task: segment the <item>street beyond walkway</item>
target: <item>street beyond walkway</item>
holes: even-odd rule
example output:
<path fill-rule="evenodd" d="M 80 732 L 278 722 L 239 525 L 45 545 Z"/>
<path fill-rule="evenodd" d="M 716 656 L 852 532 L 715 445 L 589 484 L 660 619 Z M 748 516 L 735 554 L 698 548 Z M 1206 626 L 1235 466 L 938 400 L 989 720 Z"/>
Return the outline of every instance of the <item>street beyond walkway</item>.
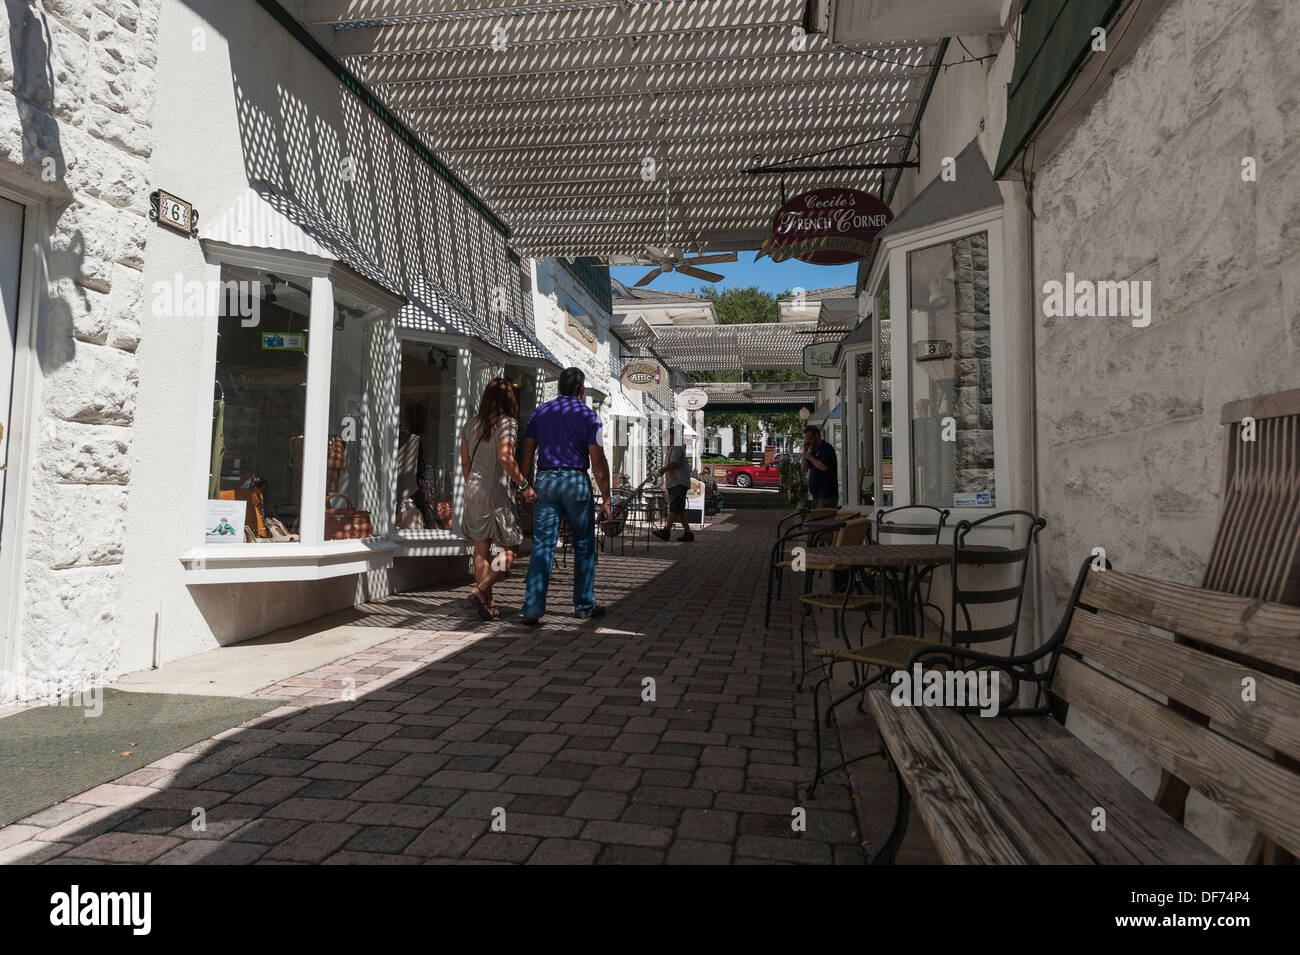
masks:
<path fill-rule="evenodd" d="M 762 626 L 764 568 L 776 518 L 762 511 L 726 514 L 689 544 L 628 545 L 627 554 L 601 553 L 596 594 L 610 613 L 585 623 L 572 618 L 570 561 L 553 576 L 548 614 L 537 628 L 518 619 L 524 573 L 497 587 L 503 620 L 484 624 L 466 606 L 467 587 L 395 595 L 366 607 L 358 625 L 397 628 L 394 638 L 255 692 L 255 696 L 285 697 L 285 706 L 0 830 L 0 862 L 109 863 L 409 863 L 434 862 L 622 863 L 860 863 L 887 832 L 893 816 L 893 785 L 879 760 L 863 762 L 864 772 L 834 775 L 808 800 L 813 758 L 808 694 L 793 691 L 798 650 L 789 599 L 774 612 L 771 629 Z M 872 747 L 870 721 L 850 712 L 844 723 L 853 753 Z M 914 825 L 899 861 L 933 861 L 923 828 Z M 840 758 L 834 732 L 828 759 Z"/>

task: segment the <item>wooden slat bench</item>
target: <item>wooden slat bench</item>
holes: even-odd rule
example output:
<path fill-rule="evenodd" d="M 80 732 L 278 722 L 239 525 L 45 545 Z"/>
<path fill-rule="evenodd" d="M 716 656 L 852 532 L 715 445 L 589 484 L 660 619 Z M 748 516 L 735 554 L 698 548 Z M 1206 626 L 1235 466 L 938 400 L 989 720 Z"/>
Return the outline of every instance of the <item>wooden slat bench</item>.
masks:
<path fill-rule="evenodd" d="M 1038 684 L 1037 705 L 989 717 L 936 706 L 895 706 L 887 686 L 871 690 L 867 697 L 900 784 L 896 829 L 874 861 L 892 861 L 901 840 L 911 799 L 946 863 L 1221 863 L 1225 861 L 1062 726 L 1066 708 L 1074 706 L 1137 751 L 1292 853 L 1300 853 L 1300 773 L 1268 756 L 1273 750 L 1300 759 L 1300 609 L 1109 570 L 1095 570 L 1085 561 L 1063 621 L 1048 644 L 1033 653 L 1006 658 L 946 646 L 918 652 L 909 663 L 963 669 L 992 668 L 1001 673 L 1005 698 L 1014 701 L 1022 683 Z M 1233 652 L 1231 661 L 1154 633 L 1153 628 Z M 1170 700 L 1210 717 L 1209 726 L 1190 718 Z M 1105 829 L 1093 828 L 1097 809 L 1105 809 Z M 1253 680 L 1253 701 L 1242 691 Z"/>

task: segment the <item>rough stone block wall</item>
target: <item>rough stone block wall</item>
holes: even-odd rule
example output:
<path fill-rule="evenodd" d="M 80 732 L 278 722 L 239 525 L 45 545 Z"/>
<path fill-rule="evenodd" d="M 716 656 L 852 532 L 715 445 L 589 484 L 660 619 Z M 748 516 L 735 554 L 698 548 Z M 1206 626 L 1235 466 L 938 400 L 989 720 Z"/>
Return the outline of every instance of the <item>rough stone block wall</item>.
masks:
<path fill-rule="evenodd" d="M 1300 5 L 1288 0 L 1228 0 L 1214 4 L 1174 0 L 1061 152 L 1039 171 L 1034 184 L 1037 285 L 1072 272 L 1080 279 L 1151 280 L 1154 311 L 1149 327 L 1137 328 L 1126 318 L 1037 317 L 1041 488 L 1050 523 L 1044 541 L 1051 588 L 1049 614 L 1062 605 L 1079 562 L 1095 546 L 1104 546 L 1117 567 L 1196 585 L 1202 577 L 1217 517 L 1223 435 L 1218 413 L 1226 401 L 1300 386 L 1300 104 Z M 1242 160 L 1256 160 L 1258 182 L 1242 181 Z"/>
<path fill-rule="evenodd" d="M 148 162 L 154 139 L 150 123 L 154 93 L 155 39 L 160 0 L 47 0 L 41 3 L 8 3 L 0 28 L 0 124 L 0 170 L 7 182 L 49 199 L 49 300 L 38 329 L 40 424 L 33 447 L 30 511 L 26 518 L 21 667 L 34 682 L 108 673 L 118 646 L 118 568 L 123 558 L 124 523 L 131 480 L 131 442 L 136 393 L 143 262 L 148 233 Z"/>
<path fill-rule="evenodd" d="M 1045 317 L 1038 311 L 1037 366 L 1042 506 L 1049 523 L 1042 540 L 1046 572 L 1044 621 L 1057 621 L 1076 569 L 1094 546 L 1104 547 L 1117 568 L 1194 585 L 1201 581 L 1216 525 L 1224 435 L 1218 414 L 1226 401 L 1300 387 L 1300 118 L 1300 5 L 1291 0 L 1173 0 L 1061 151 L 1038 171 L 1035 181 L 1035 282 L 1064 281 L 1066 271 L 1088 280 L 1143 280 L 1152 282 L 1153 310 L 1149 327 L 1134 327 L 1128 318 Z M 1240 859 L 1248 842 L 1245 828 L 1193 793 L 1188 812 L 1191 827 L 1232 859 Z M 1114 756 L 1144 790 L 1153 791 L 1159 775 L 1152 766 Z M 1074 719 L 1072 728 L 1102 751 L 1115 749 L 1100 730 Z M 1254 158 L 1258 181 L 1243 181 L 1243 159 Z"/>

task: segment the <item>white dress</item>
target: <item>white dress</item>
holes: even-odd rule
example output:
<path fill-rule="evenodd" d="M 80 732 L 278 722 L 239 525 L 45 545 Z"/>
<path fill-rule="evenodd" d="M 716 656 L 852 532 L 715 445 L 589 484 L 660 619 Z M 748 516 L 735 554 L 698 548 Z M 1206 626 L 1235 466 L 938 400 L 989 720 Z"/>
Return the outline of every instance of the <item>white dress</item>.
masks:
<path fill-rule="evenodd" d="M 505 417 L 498 422 L 489 438 L 480 442 L 475 418 L 466 423 L 461 438 L 471 451 L 471 469 L 466 483 L 461 524 L 463 535 L 470 540 L 492 540 L 503 546 L 512 547 L 521 544 L 522 536 L 518 523 L 510 480 L 497 458 L 499 443 L 504 439 L 516 442 L 518 425 L 516 419 Z"/>

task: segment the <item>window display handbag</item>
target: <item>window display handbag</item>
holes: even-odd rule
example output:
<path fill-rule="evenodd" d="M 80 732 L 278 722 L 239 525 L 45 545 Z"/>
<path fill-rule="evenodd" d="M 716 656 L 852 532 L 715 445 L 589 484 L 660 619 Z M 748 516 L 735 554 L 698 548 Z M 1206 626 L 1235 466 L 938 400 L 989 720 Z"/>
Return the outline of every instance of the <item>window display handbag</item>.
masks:
<path fill-rule="evenodd" d="M 370 512 L 354 508 L 351 500 L 342 494 L 334 493 L 327 496 L 326 500 L 324 536 L 326 540 L 358 539 L 374 536 Z M 330 508 L 330 502 L 341 498 L 348 505 L 344 508 Z"/>
<path fill-rule="evenodd" d="M 406 530 L 424 530 L 426 526 L 425 518 L 414 500 L 407 498 L 402 503 L 398 518 L 398 528 Z"/>
<path fill-rule="evenodd" d="M 346 443 L 341 435 L 329 435 L 327 446 L 327 470 L 334 471 L 340 471 L 347 469 L 347 458 Z M 301 468 L 303 461 L 303 435 L 290 438 L 291 462 L 294 468 Z"/>

